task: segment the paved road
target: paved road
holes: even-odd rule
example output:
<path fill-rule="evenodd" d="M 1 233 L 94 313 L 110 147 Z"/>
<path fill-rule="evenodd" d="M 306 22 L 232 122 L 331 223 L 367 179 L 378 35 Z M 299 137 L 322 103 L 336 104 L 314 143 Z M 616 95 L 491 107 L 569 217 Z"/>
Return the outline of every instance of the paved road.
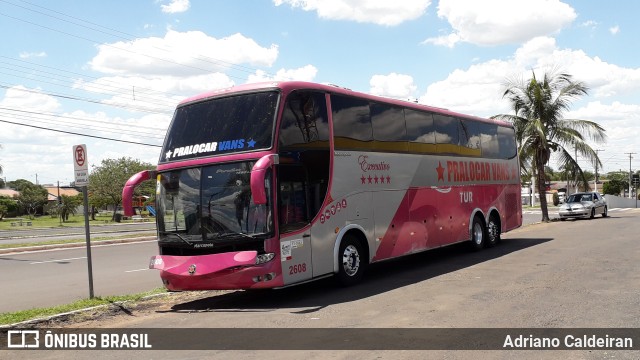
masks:
<path fill-rule="evenodd" d="M 523 225 L 527 225 L 540 222 L 541 220 L 541 210 L 537 209 L 523 209 Z M 619 213 L 632 212 L 637 211 L 636 209 L 628 208 L 613 208 L 608 210 L 611 216 L 614 216 Z M 558 218 L 558 207 L 550 207 L 548 211 L 549 216 L 552 220 Z"/>
<path fill-rule="evenodd" d="M 0 312 L 23 310 L 36 307 L 45 307 L 66 304 L 89 296 L 87 261 L 85 248 L 75 248 L 0 255 L 0 290 Z M 92 246 L 92 257 L 94 281 L 94 292 L 96 296 L 119 295 L 138 293 L 162 286 L 158 273 L 148 269 L 149 258 L 157 252 L 156 240 L 143 242 L 112 245 Z"/>
<path fill-rule="evenodd" d="M 531 328 L 640 328 L 640 279 L 638 275 L 640 211 L 611 212 L 612 217 L 531 225 L 505 234 L 503 244 L 474 254 L 455 246 L 428 252 L 372 266 L 364 283 L 348 288 L 334 287 L 330 279 L 281 290 L 248 292 L 240 291 L 213 293 L 197 300 L 182 301 L 168 306 L 137 311 L 99 323 L 92 322 L 73 326 L 130 328 L 191 328 L 182 332 L 188 337 L 197 336 L 199 328 L 439 328 Z M 638 352 L 604 350 L 548 351 L 491 351 L 477 352 L 357 351 L 216 351 L 204 352 L 185 350 L 171 354 L 181 358 L 258 359 L 273 354 L 280 359 L 405 359 L 428 358 L 465 359 L 538 359 L 542 358 L 589 359 L 638 359 Z M 9 357 L 31 355 L 43 359 L 93 359 L 97 357 L 111 359 L 165 357 L 167 352 L 91 351 L 6 352 Z M 384 344 L 385 338 L 382 332 L 377 343 Z"/>

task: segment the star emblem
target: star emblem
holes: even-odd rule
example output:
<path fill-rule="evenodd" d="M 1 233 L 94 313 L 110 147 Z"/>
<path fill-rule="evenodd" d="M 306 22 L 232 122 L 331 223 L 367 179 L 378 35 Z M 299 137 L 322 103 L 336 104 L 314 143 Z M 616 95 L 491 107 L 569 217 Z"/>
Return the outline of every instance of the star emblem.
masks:
<path fill-rule="evenodd" d="M 390 184 L 391 180 L 390 176 L 388 176 L 386 177 L 387 183 L 388 184 Z"/>
<path fill-rule="evenodd" d="M 254 148 L 256 143 L 253 139 L 249 140 L 247 143 L 249 148 Z"/>
<path fill-rule="evenodd" d="M 167 151 L 165 155 L 165 159 L 169 159 L 171 158 L 172 152 L 170 149 L 169 151 Z"/>
<path fill-rule="evenodd" d="M 378 179 L 377 174 L 374 178 L 375 183 L 378 184 L 379 180 L 379 177 Z"/>
<path fill-rule="evenodd" d="M 362 184 L 365 184 L 366 180 L 366 179 L 363 174 L 361 178 L 360 177 Z"/>
<path fill-rule="evenodd" d="M 368 183 L 371 184 L 372 183 L 372 179 L 373 179 L 369 174 L 368 179 Z"/>
<path fill-rule="evenodd" d="M 438 181 L 444 181 L 444 169 L 441 164 L 441 162 L 439 162 L 439 164 L 437 168 L 436 169 L 438 173 Z"/>

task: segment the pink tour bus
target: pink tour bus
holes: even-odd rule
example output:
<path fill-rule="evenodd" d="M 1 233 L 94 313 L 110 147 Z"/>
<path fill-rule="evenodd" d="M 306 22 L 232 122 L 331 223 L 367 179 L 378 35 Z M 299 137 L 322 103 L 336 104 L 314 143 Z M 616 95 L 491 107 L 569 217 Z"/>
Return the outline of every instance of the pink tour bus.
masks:
<path fill-rule="evenodd" d="M 123 189 L 123 203 L 126 214 L 132 215 L 131 202 L 135 186 L 146 180 L 156 180 L 156 213 L 159 254 L 151 258 L 150 267 L 158 270 L 166 289 L 175 290 L 276 288 L 332 276 L 346 286 L 359 281 L 369 264 L 465 241 L 473 250 L 496 245 L 502 233 L 521 226 L 520 175 L 514 129 L 507 123 L 464 115 L 437 108 L 360 93 L 334 86 L 303 82 L 273 82 L 243 85 L 211 92 L 187 99 L 178 105 L 166 137 L 156 171 L 145 171 L 132 176 Z"/>

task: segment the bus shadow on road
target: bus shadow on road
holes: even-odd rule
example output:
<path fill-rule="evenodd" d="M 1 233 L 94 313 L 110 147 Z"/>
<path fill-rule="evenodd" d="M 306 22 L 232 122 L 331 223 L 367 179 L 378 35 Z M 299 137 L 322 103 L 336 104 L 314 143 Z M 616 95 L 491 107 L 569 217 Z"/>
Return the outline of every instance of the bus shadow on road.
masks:
<path fill-rule="evenodd" d="M 364 280 L 355 286 L 347 287 L 337 286 L 333 277 L 282 289 L 237 291 L 216 295 L 174 305 L 170 310 L 161 312 L 266 312 L 291 308 L 300 310 L 291 311 L 292 314 L 306 314 L 314 312 L 331 305 L 359 300 L 380 294 L 454 272 L 553 240 L 552 238 L 516 238 L 504 240 L 496 247 L 477 252 L 470 252 L 465 244 L 459 244 L 407 256 L 371 265 L 368 269 Z"/>

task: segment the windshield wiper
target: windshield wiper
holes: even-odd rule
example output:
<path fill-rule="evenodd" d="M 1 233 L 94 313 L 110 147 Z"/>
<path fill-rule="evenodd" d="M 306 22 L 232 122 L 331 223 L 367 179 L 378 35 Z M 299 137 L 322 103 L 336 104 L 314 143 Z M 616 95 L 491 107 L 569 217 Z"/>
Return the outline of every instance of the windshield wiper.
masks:
<path fill-rule="evenodd" d="M 192 247 L 193 247 L 193 243 L 190 242 L 179 234 L 178 233 L 170 232 L 159 231 L 160 234 L 163 235 L 173 235 L 175 236 L 185 243 Z"/>
<path fill-rule="evenodd" d="M 214 234 L 214 240 L 219 239 L 227 239 L 235 236 L 239 236 L 244 238 L 253 239 L 251 240 L 256 239 L 252 236 L 244 233 L 236 232 L 227 232 L 223 233 L 220 233 Z"/>

